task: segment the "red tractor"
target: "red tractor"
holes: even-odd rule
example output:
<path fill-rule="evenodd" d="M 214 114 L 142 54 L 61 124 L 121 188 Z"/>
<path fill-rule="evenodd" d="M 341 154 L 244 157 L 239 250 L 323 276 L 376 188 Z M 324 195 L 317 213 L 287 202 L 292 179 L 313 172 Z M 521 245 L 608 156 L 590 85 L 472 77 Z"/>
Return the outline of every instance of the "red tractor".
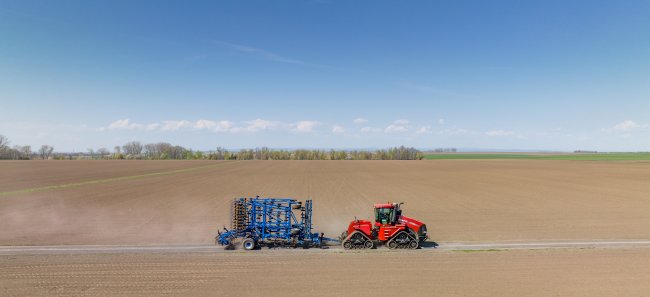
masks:
<path fill-rule="evenodd" d="M 374 227 L 372 222 L 365 220 L 360 220 L 356 219 L 350 223 L 347 231 L 343 232 L 341 238 L 342 244 L 345 249 L 371 249 L 382 243 L 386 245 L 389 249 L 417 249 L 423 241 L 427 239 L 427 230 L 425 224 L 417 220 L 402 215 L 400 207 L 402 203 L 389 203 L 382 204 L 374 204 L 374 210 L 375 218 Z"/>

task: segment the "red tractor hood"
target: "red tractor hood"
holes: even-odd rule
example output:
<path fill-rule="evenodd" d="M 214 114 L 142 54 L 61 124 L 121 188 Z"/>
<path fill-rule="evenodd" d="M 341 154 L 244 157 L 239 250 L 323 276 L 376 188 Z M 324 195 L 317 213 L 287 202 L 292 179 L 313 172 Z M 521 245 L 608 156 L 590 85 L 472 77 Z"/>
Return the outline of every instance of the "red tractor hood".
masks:
<path fill-rule="evenodd" d="M 402 215 L 402 216 L 399 217 L 398 222 L 405 225 L 409 228 L 415 231 L 415 232 L 419 232 L 420 227 L 424 225 L 424 223 L 415 219 L 407 217 Z"/>

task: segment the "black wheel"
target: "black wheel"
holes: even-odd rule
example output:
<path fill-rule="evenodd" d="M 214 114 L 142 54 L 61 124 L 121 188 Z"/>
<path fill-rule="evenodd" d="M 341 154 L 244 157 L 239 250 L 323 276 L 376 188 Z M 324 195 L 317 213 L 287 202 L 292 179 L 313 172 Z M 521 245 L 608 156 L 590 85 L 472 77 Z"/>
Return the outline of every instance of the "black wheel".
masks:
<path fill-rule="evenodd" d="M 396 249 L 398 247 L 398 243 L 393 240 L 392 240 L 387 243 L 389 244 L 387 244 L 389 249 Z"/>
<path fill-rule="evenodd" d="M 412 249 L 416 249 L 418 248 L 420 243 L 420 239 L 418 234 L 412 230 L 409 230 L 410 235 L 414 238 L 413 239 L 409 244 L 409 248 Z"/>
<path fill-rule="evenodd" d="M 409 248 L 412 249 L 417 249 L 418 247 L 418 242 L 416 241 L 411 241 L 409 244 Z"/>
<path fill-rule="evenodd" d="M 245 250 L 253 250 L 255 247 L 255 242 L 252 238 L 248 238 L 243 241 L 242 245 Z"/>
<path fill-rule="evenodd" d="M 370 240 L 367 240 L 364 244 L 364 248 L 367 249 L 372 249 L 374 247 L 374 243 Z"/>
<path fill-rule="evenodd" d="M 344 249 L 351 249 L 352 245 L 353 244 L 349 241 L 345 241 L 343 244 Z"/>

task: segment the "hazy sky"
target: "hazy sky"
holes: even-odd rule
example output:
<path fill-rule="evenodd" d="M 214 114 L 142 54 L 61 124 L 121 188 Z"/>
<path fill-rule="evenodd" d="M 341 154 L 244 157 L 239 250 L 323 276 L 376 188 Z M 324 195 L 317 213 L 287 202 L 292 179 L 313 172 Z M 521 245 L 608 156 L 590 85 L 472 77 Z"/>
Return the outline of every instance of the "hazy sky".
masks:
<path fill-rule="evenodd" d="M 52 145 L 59 151 L 84 151 L 88 148 L 112 147 L 135 139 L 143 142 L 164 141 L 197 149 L 257 147 L 370 148 L 404 144 L 421 148 L 444 147 L 495 149 L 604 150 L 650 150 L 650 1 L 176 1 L 4 1 L 0 1 L 0 132 L 15 144 Z"/>

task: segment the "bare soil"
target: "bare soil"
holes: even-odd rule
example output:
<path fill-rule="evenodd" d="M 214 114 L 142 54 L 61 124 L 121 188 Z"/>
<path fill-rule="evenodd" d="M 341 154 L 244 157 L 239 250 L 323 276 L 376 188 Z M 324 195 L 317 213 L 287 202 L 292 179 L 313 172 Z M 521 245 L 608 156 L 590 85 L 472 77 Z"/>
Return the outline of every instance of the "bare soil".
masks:
<path fill-rule="evenodd" d="M 515 250 L 491 252 L 393 251 L 381 250 L 354 252 L 326 252 L 307 250 L 281 250 L 246 252 L 235 251 L 220 253 L 146 253 L 26 255 L 0 256 L 0 295 L 5 296 L 288 296 L 529 296 L 647 296 L 650 289 L 650 249 L 601 250 L 597 249 L 574 249 L 570 250 Z"/>
<path fill-rule="evenodd" d="M 316 229 L 335 238 L 354 217 L 370 218 L 374 202 L 405 201 L 405 214 L 426 222 L 433 241 L 448 245 L 444 248 L 409 251 L 372 250 L 368 251 L 320 250 L 206 251 L 204 246 L 187 250 L 147 248 L 136 252 L 119 252 L 120 248 L 83 252 L 73 251 L 0 253 L 0 296 L 369 296 L 646 296 L 650 289 L 650 248 L 629 248 L 650 238 L 650 162 L 584 162 L 525 160 L 444 160 L 436 161 L 277 161 L 207 162 L 129 161 L 83 162 L 0 162 L 0 193 L 15 192 L 0 196 L 0 245 L 111 245 L 202 244 L 211 243 L 218 227 L 228 224 L 229 201 L 236 196 L 261 196 L 313 198 Z M 576 248 L 583 242 L 602 240 L 607 248 Z M 78 183 L 86 184 L 19 193 L 14 191 Z M 488 241 L 488 245 L 520 248 L 515 250 L 480 249 Z M 556 248 L 564 242 L 573 242 L 572 248 Z M 471 247 L 472 251 L 451 251 L 455 248 Z M 525 250 L 526 245 L 543 249 Z"/>
<path fill-rule="evenodd" d="M 109 160 L 48 161 L 35 160 L 31 161 L 0 161 L 0 192 L 12 191 L 23 189 L 80 182 L 114 177 L 144 174 L 169 170 L 174 170 L 215 163 L 214 161 L 188 161 L 184 160 L 159 162 L 155 161 Z"/>
<path fill-rule="evenodd" d="M 68 183 L 99 178 L 127 176 L 144 172 L 164 172 L 180 168 L 203 167 L 196 170 L 171 174 L 11 195 L 0 196 L 0 217 L 2 221 L 0 245 L 105 244 L 167 244 L 212 242 L 217 229 L 228 224 L 230 200 L 235 197 L 258 195 L 280 197 L 310 198 L 314 199 L 314 218 L 317 230 L 325 232 L 327 236 L 336 237 L 354 217 L 370 218 L 374 202 L 405 201 L 404 214 L 426 222 L 433 241 L 476 241 L 642 239 L 650 239 L 650 162 L 588 162 L 521 160 L 441 160 L 437 161 L 251 161 L 229 162 L 108 161 L 92 162 L 63 161 L 41 162 L 0 162 L 1 185 L 16 188 L 5 176 L 20 184 L 19 188 L 49 185 L 55 182 Z"/>

